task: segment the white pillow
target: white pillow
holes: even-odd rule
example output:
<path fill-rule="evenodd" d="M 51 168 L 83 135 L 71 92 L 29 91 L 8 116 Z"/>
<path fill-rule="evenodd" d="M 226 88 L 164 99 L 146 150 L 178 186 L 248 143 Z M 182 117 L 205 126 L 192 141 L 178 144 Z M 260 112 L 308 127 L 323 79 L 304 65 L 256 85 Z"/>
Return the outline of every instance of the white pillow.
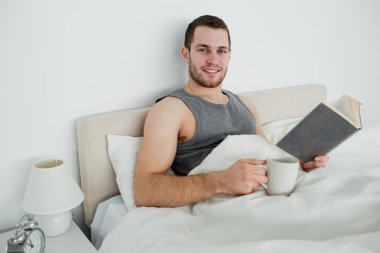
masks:
<path fill-rule="evenodd" d="M 303 117 L 293 117 L 295 118 L 290 118 L 279 120 L 274 121 L 264 124 L 262 128 L 268 139 L 270 143 L 270 144 L 275 145 L 280 139 L 301 121 Z"/>
<path fill-rule="evenodd" d="M 116 135 L 107 135 L 108 147 L 108 152 L 110 160 L 115 171 L 117 184 L 121 195 L 125 204 L 129 210 L 136 208 L 134 198 L 133 190 L 134 176 L 137 154 L 141 143 L 142 137 L 136 137 Z"/>
<path fill-rule="evenodd" d="M 134 197 L 134 193 L 133 189 L 137 154 L 141 144 L 142 137 L 136 137 L 120 135 L 115 135 L 107 134 L 108 150 L 108 154 L 112 165 L 115 171 L 116 177 L 116 181 L 121 195 L 126 206 L 130 210 L 136 208 Z M 166 174 L 173 175 L 175 174 L 170 168 Z"/>

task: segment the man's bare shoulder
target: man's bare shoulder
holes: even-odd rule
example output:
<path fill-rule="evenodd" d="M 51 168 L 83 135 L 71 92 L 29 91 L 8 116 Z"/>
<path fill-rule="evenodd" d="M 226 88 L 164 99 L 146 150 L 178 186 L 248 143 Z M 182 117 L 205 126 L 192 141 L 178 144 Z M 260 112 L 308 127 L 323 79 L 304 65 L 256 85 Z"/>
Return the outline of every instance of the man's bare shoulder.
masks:
<path fill-rule="evenodd" d="M 248 108 L 251 112 L 255 119 L 256 123 L 256 133 L 261 136 L 266 140 L 268 141 L 268 139 L 265 134 L 261 126 L 261 123 L 260 116 L 253 101 L 248 97 L 240 95 L 238 95 L 239 97 L 242 101 Z"/>
<path fill-rule="evenodd" d="M 241 95 L 238 95 L 238 96 L 242 101 L 248 108 L 256 119 L 257 120 L 259 116 L 255 105 L 251 98 Z"/>
<path fill-rule="evenodd" d="M 150 112 L 150 113 L 154 113 L 170 115 L 174 116 L 173 113 L 180 113 L 184 111 L 187 107 L 184 102 L 181 99 L 174 97 L 169 96 L 164 98 L 155 104 L 152 108 Z"/>
<path fill-rule="evenodd" d="M 176 97 L 171 96 L 167 96 L 165 97 L 155 104 L 156 105 L 173 105 L 177 106 L 181 104 L 184 105 L 184 102 L 180 99 Z"/>
<path fill-rule="evenodd" d="M 186 117 L 187 113 L 187 108 L 183 101 L 177 98 L 173 97 L 165 97 L 154 105 L 149 112 L 145 124 L 145 128 L 152 127 L 156 129 L 161 127 L 164 128 L 171 128 L 173 127 L 178 130 L 183 123 Z"/>
<path fill-rule="evenodd" d="M 255 110 L 255 106 L 253 101 L 250 98 L 243 95 L 238 94 L 238 96 L 243 103 L 251 110 L 253 110 L 251 109 Z"/>

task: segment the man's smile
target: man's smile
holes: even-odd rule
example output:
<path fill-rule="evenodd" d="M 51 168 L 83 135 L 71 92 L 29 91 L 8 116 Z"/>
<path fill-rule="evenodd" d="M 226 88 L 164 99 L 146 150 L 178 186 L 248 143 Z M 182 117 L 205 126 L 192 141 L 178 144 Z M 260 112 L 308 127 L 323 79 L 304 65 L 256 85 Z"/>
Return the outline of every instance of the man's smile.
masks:
<path fill-rule="evenodd" d="M 206 72 L 208 74 L 215 74 L 221 71 L 219 68 L 202 68 L 203 72 Z"/>

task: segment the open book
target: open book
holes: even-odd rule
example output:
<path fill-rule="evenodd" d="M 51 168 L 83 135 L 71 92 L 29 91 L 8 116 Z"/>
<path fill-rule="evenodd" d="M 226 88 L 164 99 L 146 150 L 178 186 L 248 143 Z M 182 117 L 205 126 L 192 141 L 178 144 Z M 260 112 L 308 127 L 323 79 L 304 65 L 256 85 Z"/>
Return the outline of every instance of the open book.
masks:
<path fill-rule="evenodd" d="M 343 95 L 334 105 L 330 105 L 324 102 L 322 102 L 317 106 L 307 115 L 275 145 L 302 161 L 308 161 L 313 160 L 315 156 L 327 154 L 337 146 L 344 141 L 361 128 L 360 107 L 361 103 L 355 99 L 349 96 Z"/>

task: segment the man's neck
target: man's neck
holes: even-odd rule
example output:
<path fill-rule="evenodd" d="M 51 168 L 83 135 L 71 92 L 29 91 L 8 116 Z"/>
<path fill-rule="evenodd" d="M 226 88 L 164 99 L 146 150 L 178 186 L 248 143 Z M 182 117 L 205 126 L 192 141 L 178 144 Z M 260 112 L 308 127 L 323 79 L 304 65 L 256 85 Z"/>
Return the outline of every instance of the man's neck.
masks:
<path fill-rule="evenodd" d="M 203 86 L 189 82 L 185 85 L 184 89 L 189 93 L 192 95 L 200 97 L 212 103 L 217 104 L 226 104 L 230 101 L 229 100 L 228 96 L 223 93 L 222 90 L 222 86 L 220 85 L 216 87 L 212 88 L 203 87 Z"/>

